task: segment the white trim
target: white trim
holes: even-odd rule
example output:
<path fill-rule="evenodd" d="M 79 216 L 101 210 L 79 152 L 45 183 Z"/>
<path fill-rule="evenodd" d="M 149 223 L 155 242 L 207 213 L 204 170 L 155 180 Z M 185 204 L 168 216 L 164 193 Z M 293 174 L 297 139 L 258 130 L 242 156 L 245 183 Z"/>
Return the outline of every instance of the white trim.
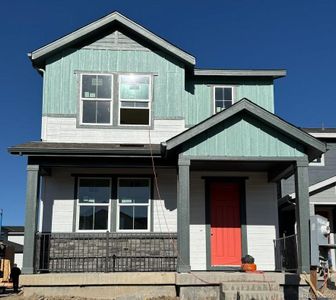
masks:
<path fill-rule="evenodd" d="M 136 177 L 131 176 L 133 177 L 118 177 L 117 180 L 117 206 L 116 227 L 116 232 L 132 232 L 150 232 L 151 222 L 152 222 L 151 217 L 151 207 L 152 203 L 151 196 L 151 186 L 152 182 L 150 177 Z M 119 198 L 119 183 L 120 179 L 130 179 L 143 180 L 143 179 L 148 181 L 149 196 L 148 203 L 128 203 L 122 204 L 120 205 Z M 147 229 L 119 229 L 120 213 L 120 206 L 130 206 L 134 207 L 135 206 L 147 206 Z"/>
<path fill-rule="evenodd" d="M 332 177 L 327 179 L 323 181 L 317 183 L 313 185 L 309 186 L 309 193 L 313 192 L 331 184 L 336 183 L 336 176 L 334 176 Z M 296 194 L 294 193 L 288 195 L 293 199 L 296 197 Z M 315 202 L 310 202 L 313 203 Z"/>
<path fill-rule="evenodd" d="M 315 205 L 324 205 L 335 206 L 335 202 L 310 202 L 310 204 Z"/>
<path fill-rule="evenodd" d="M 309 163 L 309 166 L 325 166 L 325 154 L 324 152 L 321 156 L 321 161 L 319 162 L 314 161 L 314 160 Z"/>
<path fill-rule="evenodd" d="M 80 87 L 79 94 L 80 92 L 79 99 L 80 103 L 79 108 L 79 124 L 82 125 L 101 126 L 108 125 L 112 125 L 113 123 L 113 97 L 114 85 L 113 87 L 114 78 L 115 74 L 111 73 L 87 73 L 85 72 L 80 74 L 80 80 L 79 85 L 80 83 Z M 82 97 L 82 83 L 83 75 L 90 75 L 90 76 L 94 75 L 98 76 L 101 75 L 106 76 L 110 76 L 111 78 L 111 98 L 90 98 Z M 109 101 L 110 103 L 110 122 L 108 123 L 84 123 L 83 120 L 83 101 Z"/>
<path fill-rule="evenodd" d="M 153 84 L 152 75 L 148 74 L 134 73 L 121 73 L 123 74 L 118 74 L 118 126 L 135 126 L 133 127 L 142 126 L 151 126 L 151 122 L 152 116 L 151 118 L 152 110 L 152 94 Z M 128 75 L 140 76 L 144 76 L 149 78 L 149 99 L 122 99 L 121 96 L 120 89 L 121 85 L 120 82 L 120 78 L 123 76 L 130 76 Z M 142 107 L 134 108 L 123 108 L 126 109 L 137 109 L 148 110 L 149 114 L 149 123 L 147 124 L 121 124 L 120 121 L 121 118 L 120 115 L 121 108 L 122 110 L 121 103 L 122 101 L 129 102 L 144 102 L 148 103 L 148 107 L 146 107 L 140 108 Z"/>
<path fill-rule="evenodd" d="M 76 232 L 96 232 L 94 233 L 105 232 L 110 231 L 111 217 L 111 199 L 112 179 L 109 177 L 97 177 L 94 176 L 90 177 L 78 177 L 77 188 L 77 193 L 75 201 L 76 201 Z M 82 179 L 102 179 L 109 180 L 109 202 L 107 203 L 79 203 L 79 199 L 78 194 L 79 196 L 80 180 Z M 108 208 L 108 220 L 107 229 L 102 230 L 98 230 L 92 229 L 91 230 L 85 229 L 83 230 L 79 229 L 80 210 L 80 206 L 107 206 Z"/>
<path fill-rule="evenodd" d="M 335 133 L 321 132 L 311 132 L 307 131 L 309 134 L 316 138 L 336 138 L 336 131 Z"/>
<path fill-rule="evenodd" d="M 213 114 L 215 114 L 220 113 L 216 111 L 216 107 L 215 90 L 217 88 L 231 88 L 232 92 L 232 104 L 231 104 L 232 106 L 235 102 L 236 91 L 235 86 L 231 85 L 214 85 L 213 88 Z M 226 108 L 222 109 L 225 110 L 225 109 Z M 223 101 L 225 101 L 224 99 Z M 227 99 L 226 101 L 228 101 Z"/>

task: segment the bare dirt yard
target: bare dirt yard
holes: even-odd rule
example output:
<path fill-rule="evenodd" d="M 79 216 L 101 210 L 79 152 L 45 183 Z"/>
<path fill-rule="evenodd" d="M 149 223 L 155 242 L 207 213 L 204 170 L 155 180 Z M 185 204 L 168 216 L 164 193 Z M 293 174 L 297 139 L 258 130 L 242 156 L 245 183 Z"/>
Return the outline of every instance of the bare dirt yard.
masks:
<path fill-rule="evenodd" d="M 51 297 L 35 295 L 27 297 L 25 297 L 23 292 L 16 294 L 8 293 L 0 295 L 0 299 L 3 298 L 3 300 L 96 300 L 92 298 L 74 297 L 68 296 L 70 297 Z M 176 297 L 159 297 L 157 298 L 147 298 L 143 300 L 177 300 L 180 298 Z M 108 300 L 114 300 L 112 299 L 105 299 Z"/>

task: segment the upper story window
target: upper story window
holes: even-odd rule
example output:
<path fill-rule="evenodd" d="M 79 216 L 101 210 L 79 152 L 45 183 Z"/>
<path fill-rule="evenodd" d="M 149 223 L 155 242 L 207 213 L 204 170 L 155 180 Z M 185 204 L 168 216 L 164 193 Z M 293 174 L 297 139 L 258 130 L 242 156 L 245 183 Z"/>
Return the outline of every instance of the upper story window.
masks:
<path fill-rule="evenodd" d="M 315 159 L 308 164 L 311 166 L 323 166 L 325 165 L 325 161 L 324 154 L 321 155 L 321 156 Z"/>
<path fill-rule="evenodd" d="M 86 74 L 82 74 L 81 77 L 81 124 L 111 124 L 112 119 L 111 115 L 112 111 L 112 104 L 113 94 L 112 90 L 113 82 L 113 75 L 104 75 Z"/>
<path fill-rule="evenodd" d="M 217 113 L 229 107 L 233 104 L 233 87 L 231 86 L 215 86 L 214 89 L 214 113 Z"/>
<path fill-rule="evenodd" d="M 150 125 L 151 87 L 151 77 L 148 75 L 142 75 L 129 74 L 125 75 L 119 75 L 119 125 Z"/>
<path fill-rule="evenodd" d="M 87 125 L 112 125 L 116 126 L 131 125 L 139 125 L 146 126 L 151 125 L 152 78 L 151 75 L 141 74 L 81 74 L 80 81 L 80 124 Z M 112 115 L 112 111 L 119 112 Z"/>

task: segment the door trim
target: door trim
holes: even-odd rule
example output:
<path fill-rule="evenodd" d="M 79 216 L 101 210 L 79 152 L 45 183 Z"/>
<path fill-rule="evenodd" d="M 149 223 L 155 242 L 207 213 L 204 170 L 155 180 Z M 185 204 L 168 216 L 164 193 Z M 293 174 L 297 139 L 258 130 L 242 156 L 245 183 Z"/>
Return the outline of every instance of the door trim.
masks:
<path fill-rule="evenodd" d="M 211 240 L 210 236 L 211 232 L 211 209 L 210 188 L 210 184 L 214 182 L 226 182 L 224 183 L 234 182 L 239 184 L 240 200 L 240 212 L 241 226 L 241 230 L 242 252 L 242 256 L 245 256 L 247 253 L 247 237 L 246 214 L 246 196 L 245 181 L 249 177 L 202 177 L 205 181 L 205 210 L 206 214 L 205 218 L 206 222 L 206 270 L 217 270 L 230 271 L 228 270 L 236 271 L 240 269 L 240 267 L 232 266 L 211 266 Z"/>

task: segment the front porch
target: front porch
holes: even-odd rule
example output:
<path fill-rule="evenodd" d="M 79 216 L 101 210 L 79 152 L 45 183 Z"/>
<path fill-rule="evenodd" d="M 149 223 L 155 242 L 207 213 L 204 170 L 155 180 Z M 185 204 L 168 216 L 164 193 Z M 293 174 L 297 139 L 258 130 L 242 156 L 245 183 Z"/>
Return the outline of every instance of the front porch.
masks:
<path fill-rule="evenodd" d="M 28 155 L 25 242 L 23 272 L 28 274 L 53 268 L 60 271 L 74 268 L 69 257 L 76 246 L 64 246 L 62 252 L 65 248 L 67 264 L 58 267 L 53 252 L 46 260 L 36 246 L 36 233 L 67 233 L 74 238 L 79 231 L 98 229 L 106 234 L 100 240 L 101 248 L 94 256 L 87 258 L 82 268 L 76 264 L 77 271 L 94 269 L 107 271 L 116 270 L 126 270 L 122 260 L 132 262 L 126 268 L 133 271 L 158 269 L 154 263 L 173 269 L 176 260 L 176 271 L 183 274 L 192 271 L 239 270 L 241 256 L 249 254 L 255 257 L 258 268 L 263 271 L 275 271 L 276 267 L 273 241 L 278 237 L 277 182 L 295 173 L 297 237 L 298 258 L 297 273 L 310 272 L 309 243 L 309 222 L 308 163 L 325 151 L 325 145 L 306 133 L 289 124 L 245 99 L 163 143 L 159 145 L 140 145 L 86 144 L 30 143 L 11 148 L 11 153 Z M 109 234 L 117 240 L 120 232 L 127 234 L 132 242 L 133 230 L 149 234 L 175 233 L 176 250 L 173 252 L 170 246 L 162 251 L 162 240 L 154 252 L 140 249 L 128 256 L 130 246 L 116 246 L 113 251 L 110 245 Z M 40 245 L 50 251 L 50 241 L 47 237 Z M 155 262 L 149 267 L 144 267 L 155 251 Z M 84 239 L 78 238 L 78 243 L 86 254 Z M 93 196 L 88 192 L 88 188 L 101 191 Z M 139 195 L 134 187 L 146 188 Z M 95 205 L 100 213 L 95 216 Z M 136 207 L 142 207 L 136 214 Z M 35 264 L 36 254 L 39 265 Z M 136 237 L 134 243 L 140 245 Z M 211 186 L 214 181 L 218 187 Z"/>

